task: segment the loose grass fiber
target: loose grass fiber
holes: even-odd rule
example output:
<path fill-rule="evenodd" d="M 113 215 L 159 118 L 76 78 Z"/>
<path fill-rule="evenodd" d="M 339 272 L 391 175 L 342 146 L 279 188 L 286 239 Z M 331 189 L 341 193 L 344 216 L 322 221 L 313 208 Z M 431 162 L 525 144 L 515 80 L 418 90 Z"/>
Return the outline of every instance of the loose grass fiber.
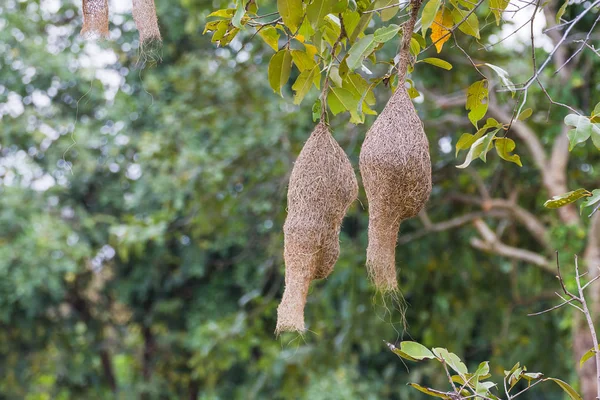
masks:
<path fill-rule="evenodd" d="M 80 34 L 85 37 L 107 37 L 109 33 L 108 3 L 107 0 L 83 0 L 83 26 Z"/>
<path fill-rule="evenodd" d="M 304 312 L 309 287 L 312 280 L 325 278 L 331 273 L 339 255 L 339 236 L 342 220 L 353 200 L 357 198 L 358 190 L 357 180 L 349 160 L 324 123 L 319 123 L 314 130 L 305 144 L 296 161 L 291 174 L 288 190 L 288 213 L 284 226 L 284 257 L 286 266 L 284 295 L 277 311 L 276 335 L 282 332 L 301 332 L 305 331 Z"/>
<path fill-rule="evenodd" d="M 408 47 L 421 0 L 412 0 L 413 9 L 411 18 L 405 29 L 400 59 L 398 87 L 382 112 L 368 131 L 360 153 L 359 166 L 369 205 L 369 218 L 367 260 L 366 264 L 370 278 L 378 290 L 385 292 L 394 292 L 398 290 L 395 263 L 395 249 L 399 227 L 401 222 L 418 214 L 427 201 L 432 188 L 429 146 L 423 127 L 405 86 L 405 76 L 409 59 Z"/>

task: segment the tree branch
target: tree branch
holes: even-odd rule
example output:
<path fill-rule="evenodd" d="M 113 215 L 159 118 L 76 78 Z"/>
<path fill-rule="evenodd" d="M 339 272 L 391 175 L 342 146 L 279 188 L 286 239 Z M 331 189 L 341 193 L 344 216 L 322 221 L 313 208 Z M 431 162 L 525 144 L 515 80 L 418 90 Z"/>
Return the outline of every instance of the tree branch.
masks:
<path fill-rule="evenodd" d="M 526 250 L 509 246 L 501 242 L 494 233 L 483 220 L 478 219 L 474 221 L 474 225 L 479 232 L 483 239 L 473 238 L 471 240 L 471 245 L 474 247 L 484 251 L 494 253 L 505 257 L 524 261 L 530 263 L 539 267 L 546 272 L 550 273 L 554 273 L 554 269 L 549 260 L 539 254 Z"/>

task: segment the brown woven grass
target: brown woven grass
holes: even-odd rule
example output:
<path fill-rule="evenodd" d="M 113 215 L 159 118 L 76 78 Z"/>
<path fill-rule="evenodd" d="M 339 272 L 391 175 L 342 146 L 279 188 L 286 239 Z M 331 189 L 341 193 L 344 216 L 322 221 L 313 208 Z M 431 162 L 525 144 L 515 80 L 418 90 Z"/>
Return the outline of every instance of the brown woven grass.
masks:
<path fill-rule="evenodd" d="M 367 268 L 374 285 L 383 292 L 394 291 L 398 289 L 395 264 L 395 250 L 398 231 L 401 222 L 416 215 L 423 207 L 428 199 L 432 187 L 431 176 L 431 166 L 428 141 L 421 122 L 404 85 L 405 80 L 401 79 L 398 88 L 372 126 L 367 134 L 361 150 L 359 163 L 361 174 L 369 205 L 369 220 L 367 258 Z"/>
<path fill-rule="evenodd" d="M 161 37 L 155 7 L 154 0 L 133 0 L 133 5 L 132 12 L 135 23 L 140 35 L 140 42 L 143 44 L 155 41 L 161 41 Z"/>
<path fill-rule="evenodd" d="M 331 273 L 339 255 L 339 236 L 342 220 L 349 206 L 357 196 L 358 188 L 355 174 L 347 156 L 333 137 L 325 124 L 319 123 L 314 130 L 299 155 L 291 174 L 288 190 L 288 213 L 284 226 L 284 257 L 286 266 L 285 289 L 278 311 L 276 334 L 287 331 L 303 332 L 305 328 L 304 323 L 304 312 L 309 286 L 312 280 L 325 278 Z"/>
<path fill-rule="evenodd" d="M 107 0 L 83 0 L 83 26 L 80 34 L 85 37 L 107 37 L 109 33 L 108 3 Z"/>

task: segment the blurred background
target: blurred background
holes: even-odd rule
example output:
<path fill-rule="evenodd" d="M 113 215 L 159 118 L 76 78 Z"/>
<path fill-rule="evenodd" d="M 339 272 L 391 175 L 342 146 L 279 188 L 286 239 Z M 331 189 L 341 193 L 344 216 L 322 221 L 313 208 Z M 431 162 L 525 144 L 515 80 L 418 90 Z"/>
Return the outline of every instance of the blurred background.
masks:
<path fill-rule="evenodd" d="M 368 216 L 362 191 L 343 223 L 340 260 L 329 279 L 312 284 L 306 311 L 307 335 L 274 336 L 276 308 L 283 290 L 282 227 L 285 216 L 287 182 L 294 160 L 313 127 L 311 104 L 318 94 L 313 90 L 301 106 L 293 106 L 289 83 L 282 98 L 273 93 L 267 82 L 267 64 L 274 51 L 246 32 L 224 48 L 216 48 L 202 32 L 210 10 L 226 7 L 227 2 L 192 0 L 156 1 L 164 44 L 143 60 L 129 2 L 111 1 L 111 30 L 109 41 L 86 41 L 79 37 L 82 21 L 79 3 L 62 0 L 3 0 L 0 4 L 0 399 L 419 399 L 423 396 L 405 384 L 444 385 L 446 377 L 434 363 L 404 365 L 383 343 L 414 339 L 429 347 L 445 347 L 463 357 L 469 367 L 490 359 L 495 378 L 516 362 L 577 385 L 576 359 L 572 351 L 573 312 L 567 308 L 532 319 L 525 314 L 555 305 L 556 280 L 545 268 L 474 249 L 471 241 L 478 233 L 468 221 L 449 229 L 429 229 L 418 219 L 403 222 L 397 254 L 400 284 L 408 306 L 406 331 L 395 304 L 384 304 L 369 285 L 364 267 Z M 588 220 L 565 226 L 555 211 L 541 207 L 549 195 L 526 147 L 517 140 L 522 168 L 490 156 L 487 163 L 477 161 L 467 170 L 458 170 L 453 146 L 463 132 L 473 132 L 461 102 L 453 102 L 478 76 L 465 56 L 449 42 L 441 57 L 455 65 L 451 72 L 419 63 L 412 78 L 422 95 L 415 100 L 430 140 L 434 185 L 427 216 L 435 223 L 477 212 L 507 243 L 545 255 L 559 249 L 566 265 L 572 265 L 572 254 L 584 250 Z M 498 41 L 518 25 L 497 29 L 492 15 L 479 43 L 469 43 L 467 50 L 508 70 L 514 82 L 523 82 L 532 74 L 528 30 L 488 50 L 481 46 Z M 584 109 L 598 101 L 600 58 L 583 51 L 565 84 L 548 86 L 555 98 Z M 464 198 L 478 195 L 483 185 L 493 196 L 510 197 L 544 224 L 548 247 L 509 217 Z M 550 107 L 540 90 L 531 89 L 528 103 L 535 111 L 528 124 L 548 150 L 561 131 L 565 110 Z M 591 187 L 598 182 L 598 153 L 591 145 L 575 148 L 568 165 L 568 188 Z M 345 114 L 332 119 L 333 133 L 357 167 L 360 145 L 373 116 L 363 126 L 350 125 Z M 556 386 L 540 386 L 523 399 L 559 399 L 564 395 Z M 514 102 L 509 93 L 501 92 L 491 100 L 510 114 Z M 543 60 L 551 47 L 541 36 L 536 50 Z M 379 111 L 391 93 L 383 86 L 377 93 Z M 585 34 L 597 16 L 591 15 L 576 28 Z M 274 11 L 274 2 L 262 2 L 259 15 Z M 541 16 L 536 31 L 546 26 Z"/>

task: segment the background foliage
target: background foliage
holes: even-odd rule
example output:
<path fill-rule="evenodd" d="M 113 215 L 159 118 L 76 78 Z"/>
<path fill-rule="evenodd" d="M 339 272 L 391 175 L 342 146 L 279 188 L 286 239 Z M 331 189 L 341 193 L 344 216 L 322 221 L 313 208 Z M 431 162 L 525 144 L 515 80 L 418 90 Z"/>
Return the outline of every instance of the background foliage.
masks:
<path fill-rule="evenodd" d="M 459 230 L 434 232 L 398 247 L 401 285 L 407 303 L 408 330 L 403 331 L 398 311 L 381 301 L 369 287 L 364 266 L 367 213 L 356 201 L 343 225 L 341 257 L 331 278 L 312 286 L 306 315 L 309 331 L 305 337 L 274 337 L 276 307 L 283 289 L 282 233 L 288 172 L 313 125 L 311 107 L 318 93 L 310 92 L 302 106 L 293 105 L 292 79 L 282 89 L 284 98 L 274 95 L 266 74 L 273 49 L 242 32 L 225 47 L 215 48 L 209 35 L 201 35 L 209 13 L 228 4 L 190 0 L 156 2 L 165 43 L 142 64 L 135 30 L 128 10 L 114 9 L 110 42 L 93 43 L 77 37 L 81 22 L 78 5 L 62 0 L 7 1 L 0 5 L 0 347 L 0 399 L 202 398 L 421 399 L 406 383 L 439 384 L 447 379 L 429 364 L 404 366 L 383 344 L 410 337 L 429 347 L 443 346 L 460 355 L 470 367 L 489 359 L 499 375 L 518 361 L 534 369 L 576 384 L 571 342 L 572 316 L 569 310 L 528 319 L 524 314 L 553 304 L 554 279 L 540 268 L 474 250 L 469 243 L 476 231 L 468 225 Z M 584 227 L 561 225 L 555 212 L 541 206 L 548 197 L 529 154 L 521 151 L 522 169 L 491 156 L 475 173 L 458 170 L 453 148 L 461 133 L 473 129 L 463 110 L 441 107 L 438 97 L 468 88 L 479 77 L 461 52 L 448 50 L 446 56 L 455 68 L 447 72 L 427 64 L 418 64 L 412 79 L 424 95 L 415 99 L 431 142 L 434 188 L 428 208 L 430 219 L 440 221 L 474 209 L 455 197 L 476 194 L 480 175 L 494 194 L 520 193 L 518 203 L 550 225 L 550 243 L 568 259 L 585 245 Z M 594 54 L 585 52 L 568 84 L 549 87 L 554 97 L 591 111 L 598 84 L 599 64 Z M 550 107 L 543 93 L 531 90 L 529 100 L 536 105 L 529 124 L 549 147 L 560 132 L 566 111 Z M 568 170 L 569 187 L 598 187 L 598 152 L 591 146 L 576 146 Z M 507 68 L 516 83 L 530 75 L 527 44 L 515 43 L 486 52 L 487 60 Z M 356 164 L 361 141 L 374 117 L 366 115 L 366 125 L 349 125 L 346 117 L 332 118 L 333 133 Z M 533 251 L 544 251 L 537 240 L 508 219 L 494 219 L 507 238 Z M 561 398 L 563 392 L 542 387 L 528 398 Z M 373 109 L 380 111 L 390 91 L 380 84 Z M 500 34 L 494 20 L 481 32 L 482 42 Z M 415 219 L 402 225 L 402 234 L 420 232 L 422 223 Z M 497 93 L 498 104 L 508 101 L 511 93 Z M 592 15 L 580 28 L 585 33 L 595 19 Z"/>

